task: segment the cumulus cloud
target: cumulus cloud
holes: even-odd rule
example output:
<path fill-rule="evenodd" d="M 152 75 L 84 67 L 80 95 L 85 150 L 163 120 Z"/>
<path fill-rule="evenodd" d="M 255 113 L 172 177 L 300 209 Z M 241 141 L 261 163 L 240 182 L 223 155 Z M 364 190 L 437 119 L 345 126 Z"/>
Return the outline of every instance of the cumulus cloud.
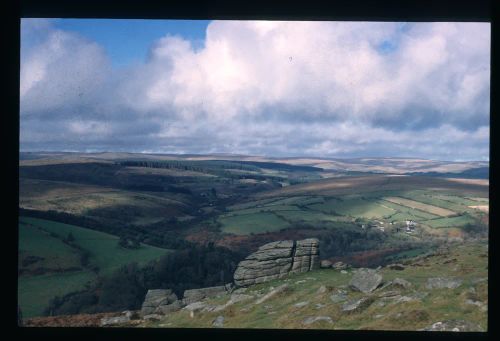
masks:
<path fill-rule="evenodd" d="M 22 47 L 21 74 L 21 147 L 27 149 L 63 149 L 70 144 L 74 150 L 117 150 L 190 153 L 227 152 L 268 155 L 361 156 L 407 156 L 449 159 L 487 159 L 489 154 L 489 113 L 490 25 L 483 23 L 413 23 L 234 21 L 213 21 L 208 25 L 203 46 L 195 48 L 189 40 L 167 34 L 153 44 L 143 64 L 117 70 L 113 69 L 102 47 L 74 33 L 59 30 L 42 21 L 23 20 L 22 39 L 30 39 L 30 25 L 42 26 L 36 42 Z"/>

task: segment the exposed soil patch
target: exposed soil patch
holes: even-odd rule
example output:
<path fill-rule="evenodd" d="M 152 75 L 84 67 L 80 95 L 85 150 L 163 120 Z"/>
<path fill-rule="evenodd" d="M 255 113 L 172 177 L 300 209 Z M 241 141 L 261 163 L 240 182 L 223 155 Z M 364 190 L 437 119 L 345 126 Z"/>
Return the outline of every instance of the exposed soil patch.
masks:
<path fill-rule="evenodd" d="M 23 321 L 23 326 L 32 327 L 99 327 L 101 319 L 105 317 L 110 317 L 119 315 L 120 314 L 116 312 L 112 313 L 82 314 L 76 315 L 54 316 L 44 317 L 39 317 L 27 319 Z"/>

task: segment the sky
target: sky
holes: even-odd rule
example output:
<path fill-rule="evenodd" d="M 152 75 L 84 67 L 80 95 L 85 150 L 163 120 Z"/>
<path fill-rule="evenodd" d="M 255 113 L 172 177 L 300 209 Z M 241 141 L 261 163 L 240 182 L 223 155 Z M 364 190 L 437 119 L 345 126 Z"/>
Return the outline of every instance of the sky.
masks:
<path fill-rule="evenodd" d="M 159 153 L 229 153 L 283 157 L 287 156 L 342 157 L 409 157 L 456 161 L 471 160 L 489 160 L 490 62 L 490 23 L 315 22 L 67 19 L 21 19 L 20 114 L 20 151 L 75 151 L 84 152 L 117 151 Z"/>

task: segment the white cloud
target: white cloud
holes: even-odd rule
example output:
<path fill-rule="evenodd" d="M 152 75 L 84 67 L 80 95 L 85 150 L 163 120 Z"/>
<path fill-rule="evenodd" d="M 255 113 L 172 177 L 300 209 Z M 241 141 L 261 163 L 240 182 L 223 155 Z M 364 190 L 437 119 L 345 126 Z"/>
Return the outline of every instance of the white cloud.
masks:
<path fill-rule="evenodd" d="M 24 50 L 21 66 L 20 81 L 21 114 L 37 114 L 49 111 L 53 115 L 62 109 L 66 111 L 76 105 L 80 105 L 90 99 L 89 106 L 100 105 L 94 101 L 99 98 L 99 89 L 109 76 L 109 68 L 107 58 L 103 50 L 98 44 L 89 41 L 75 34 L 53 29 L 48 31 L 43 42 L 28 50 Z"/>
<path fill-rule="evenodd" d="M 141 148 L 124 140 L 121 148 L 135 150 L 207 152 L 214 151 L 292 155 L 346 156 L 352 153 L 371 155 L 398 155 L 440 158 L 483 158 L 488 155 L 489 119 L 490 25 L 482 23 L 427 23 L 415 24 L 336 22 L 290 22 L 214 21 L 208 25 L 204 47 L 195 49 L 188 40 L 167 34 L 153 45 L 148 60 L 141 65 L 118 71 L 112 71 L 101 47 L 73 33 L 48 28 L 45 40 L 23 52 L 21 75 L 21 145 L 32 148 L 29 120 L 43 117 L 60 121 L 57 129 L 68 129 L 76 135 L 94 135 L 100 137 L 84 141 L 98 141 L 103 149 L 116 147 L 123 135 L 142 137 Z M 380 46 L 389 42 L 392 48 L 385 50 Z M 53 135 L 46 138 L 56 145 Z"/>

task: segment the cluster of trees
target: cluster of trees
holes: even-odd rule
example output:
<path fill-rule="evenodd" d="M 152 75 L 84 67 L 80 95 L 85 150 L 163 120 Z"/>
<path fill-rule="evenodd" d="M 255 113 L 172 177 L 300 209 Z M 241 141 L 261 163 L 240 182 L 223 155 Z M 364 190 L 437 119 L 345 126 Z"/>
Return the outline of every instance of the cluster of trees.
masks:
<path fill-rule="evenodd" d="M 473 237 L 486 237 L 488 234 L 488 225 L 478 221 L 478 222 L 473 223 L 469 223 L 462 227 L 463 230 L 468 234 Z"/>
<path fill-rule="evenodd" d="M 259 170 L 259 167 L 245 165 L 240 162 L 233 162 L 221 160 L 195 161 L 197 160 L 179 161 L 172 160 L 156 161 L 141 161 L 130 160 L 117 163 L 124 166 L 155 168 L 176 169 L 202 172 L 206 172 L 218 169 L 235 169 L 253 171 Z"/>
<path fill-rule="evenodd" d="M 45 311 L 45 315 L 57 315 L 119 311 L 127 309 L 140 309 L 146 293 L 148 289 L 165 288 L 172 289 L 181 299 L 184 291 L 188 289 L 221 285 L 232 281 L 232 276 L 237 265 L 244 255 L 221 247 L 217 247 L 212 244 L 197 246 L 167 254 L 158 260 L 141 267 L 134 263 L 122 267 L 110 275 L 101 277 L 92 285 L 85 290 L 52 299 Z"/>
<path fill-rule="evenodd" d="M 249 171 L 261 171 L 254 163 L 248 164 L 245 162 L 234 162 L 218 160 L 200 161 L 137 161 L 132 160 L 117 162 L 118 166 L 173 169 L 177 169 L 187 171 L 193 171 L 215 175 L 225 178 L 234 179 L 251 179 L 265 181 L 265 180 L 274 181 L 282 181 L 287 179 L 282 177 L 254 174 L 239 174 L 226 171 L 231 169 Z M 284 167 L 288 170 L 295 167 L 304 168 L 314 168 L 316 167 L 298 166 L 292 166 L 283 164 L 267 163 L 262 163 L 265 164 L 265 168 L 281 169 Z M 259 162 L 255 162 L 255 164 L 260 164 Z"/>
<path fill-rule="evenodd" d="M 80 264 L 83 268 L 87 268 L 90 264 L 89 265 L 90 257 L 91 255 L 89 251 L 83 248 L 78 244 L 75 242 L 75 238 L 71 232 L 65 237 L 61 238 L 57 235 L 55 236 L 58 238 L 66 244 L 76 250 L 79 256 Z M 98 268 L 94 266 L 93 271 L 98 272 Z"/>
<path fill-rule="evenodd" d="M 321 235 L 320 240 L 320 250 L 322 257 L 328 258 L 330 257 L 343 256 L 353 252 L 377 249 L 382 244 L 387 242 L 387 237 L 386 235 L 375 230 L 362 230 L 354 226 L 352 227 L 332 227 L 328 228 L 327 232 Z"/>

